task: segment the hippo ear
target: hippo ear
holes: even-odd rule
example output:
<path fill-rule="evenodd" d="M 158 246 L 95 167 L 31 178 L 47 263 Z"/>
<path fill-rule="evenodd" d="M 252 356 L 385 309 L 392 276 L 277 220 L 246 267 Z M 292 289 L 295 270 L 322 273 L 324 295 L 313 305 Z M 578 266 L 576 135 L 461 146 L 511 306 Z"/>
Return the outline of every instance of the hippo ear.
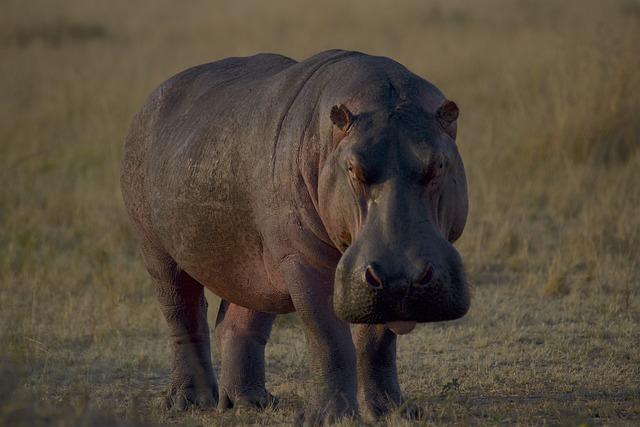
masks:
<path fill-rule="evenodd" d="M 338 106 L 333 106 L 331 110 L 330 117 L 334 125 L 336 125 L 340 129 L 345 132 L 349 129 L 353 121 L 353 115 L 345 105 L 341 104 Z"/>
<path fill-rule="evenodd" d="M 445 132 L 450 136 L 455 139 L 457 131 L 457 120 L 459 113 L 458 107 L 455 102 L 449 100 L 445 100 L 441 106 L 437 109 L 436 116 L 440 125 Z"/>

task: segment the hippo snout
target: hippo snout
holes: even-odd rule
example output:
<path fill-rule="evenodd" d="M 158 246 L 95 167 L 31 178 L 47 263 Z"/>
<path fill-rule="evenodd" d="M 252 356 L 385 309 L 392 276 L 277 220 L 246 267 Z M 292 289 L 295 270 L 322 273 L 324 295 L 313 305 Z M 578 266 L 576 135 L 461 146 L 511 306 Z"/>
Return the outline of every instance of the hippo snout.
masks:
<path fill-rule="evenodd" d="M 470 305 L 469 291 L 461 261 L 457 252 L 452 247 L 444 262 L 426 261 L 408 271 L 392 273 L 390 268 L 384 266 L 390 263 L 383 260 L 365 261 L 354 261 L 347 250 L 336 271 L 334 293 L 334 309 L 338 317 L 351 323 L 363 323 L 376 324 L 400 321 L 431 322 L 457 319 L 465 315 Z"/>

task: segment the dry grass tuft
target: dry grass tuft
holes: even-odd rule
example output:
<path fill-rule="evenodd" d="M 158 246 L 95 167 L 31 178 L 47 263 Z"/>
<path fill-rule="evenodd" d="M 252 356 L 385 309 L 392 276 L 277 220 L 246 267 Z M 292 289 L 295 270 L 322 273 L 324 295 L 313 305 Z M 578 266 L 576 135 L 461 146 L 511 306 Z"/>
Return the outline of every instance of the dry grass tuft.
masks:
<path fill-rule="evenodd" d="M 568 283 L 567 272 L 565 271 L 553 271 L 549 273 L 549 274 L 547 279 L 542 288 L 542 295 L 547 296 L 557 296 L 566 295 L 570 292 L 570 288 Z"/>

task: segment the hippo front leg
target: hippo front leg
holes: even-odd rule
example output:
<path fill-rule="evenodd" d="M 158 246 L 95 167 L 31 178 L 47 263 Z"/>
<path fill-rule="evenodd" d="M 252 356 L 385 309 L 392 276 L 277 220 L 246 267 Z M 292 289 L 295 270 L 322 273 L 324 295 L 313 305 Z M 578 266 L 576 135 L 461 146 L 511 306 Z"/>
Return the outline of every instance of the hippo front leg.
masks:
<path fill-rule="evenodd" d="M 413 418 L 417 417 L 420 411 L 419 407 L 412 403 L 404 403 L 402 398 L 397 374 L 396 361 L 396 334 L 391 331 L 384 325 L 356 325 L 355 337 L 357 358 L 358 398 L 364 418 L 370 421 L 374 420 L 397 408 L 402 408 L 404 417 Z"/>
<path fill-rule="evenodd" d="M 331 274 L 327 272 L 320 272 L 296 262 L 290 262 L 280 267 L 287 281 L 296 311 L 303 324 L 310 357 L 310 372 L 312 376 L 312 393 L 304 413 L 297 421 L 306 425 L 317 425 L 326 422 L 332 423 L 344 417 L 357 417 L 358 411 L 356 393 L 356 355 L 348 323 L 341 321 L 335 316 L 331 302 Z"/>

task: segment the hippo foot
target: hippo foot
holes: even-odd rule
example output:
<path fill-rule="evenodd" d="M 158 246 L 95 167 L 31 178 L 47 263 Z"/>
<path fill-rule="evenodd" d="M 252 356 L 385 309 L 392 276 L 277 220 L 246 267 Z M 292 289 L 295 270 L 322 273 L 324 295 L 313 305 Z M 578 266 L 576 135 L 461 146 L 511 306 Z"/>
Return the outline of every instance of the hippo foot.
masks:
<path fill-rule="evenodd" d="M 393 412 L 397 413 L 404 418 L 410 420 L 416 420 L 422 418 L 423 410 L 418 404 L 408 400 L 404 401 L 399 405 L 391 399 L 379 399 L 377 400 L 369 400 L 368 402 L 361 405 L 363 418 L 368 421 L 373 422 Z"/>
<path fill-rule="evenodd" d="M 217 402 L 217 394 L 215 387 L 205 386 L 197 386 L 186 384 L 183 382 L 175 382 L 170 386 L 164 401 L 166 410 L 183 411 L 193 408 L 202 409 L 207 409 L 215 407 Z"/>
<path fill-rule="evenodd" d="M 241 391 L 243 392 L 230 393 L 224 390 L 221 390 L 218 406 L 219 409 L 228 409 L 236 407 L 251 408 L 260 409 L 273 408 L 277 407 L 279 400 L 264 388 L 256 389 Z"/>

